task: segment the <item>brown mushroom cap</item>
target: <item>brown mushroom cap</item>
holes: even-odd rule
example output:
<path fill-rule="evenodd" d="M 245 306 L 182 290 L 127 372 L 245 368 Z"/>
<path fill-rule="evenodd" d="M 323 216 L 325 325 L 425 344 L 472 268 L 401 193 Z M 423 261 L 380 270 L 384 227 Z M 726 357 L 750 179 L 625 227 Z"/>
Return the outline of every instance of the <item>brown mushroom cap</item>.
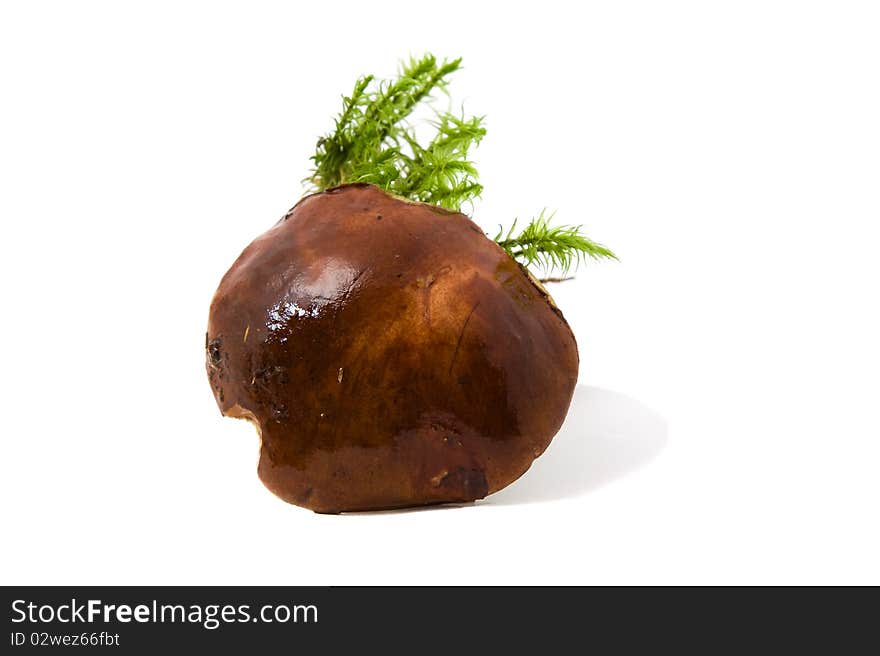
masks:
<path fill-rule="evenodd" d="M 380 509 L 479 499 L 512 483 L 544 451 L 564 420 L 578 376 L 578 354 L 574 336 L 558 309 L 528 274 L 464 215 L 395 198 L 370 185 L 347 185 L 304 198 L 276 225 L 248 246 L 225 275 L 211 304 L 206 346 L 208 376 L 222 414 L 253 420 L 262 436 L 258 472 L 265 485 L 283 500 L 320 512 Z"/>

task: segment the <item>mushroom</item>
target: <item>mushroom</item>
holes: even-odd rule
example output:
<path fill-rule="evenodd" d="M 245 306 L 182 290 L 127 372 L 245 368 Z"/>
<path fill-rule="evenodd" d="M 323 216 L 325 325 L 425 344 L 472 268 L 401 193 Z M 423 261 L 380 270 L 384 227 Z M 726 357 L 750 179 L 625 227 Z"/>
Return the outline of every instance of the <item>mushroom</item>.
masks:
<path fill-rule="evenodd" d="M 578 349 L 569 325 L 541 285 L 464 214 L 398 198 L 370 185 L 348 184 L 304 197 L 282 220 L 247 247 L 224 276 L 211 303 L 206 345 L 207 373 L 221 413 L 253 421 L 261 437 L 258 473 L 264 484 L 281 499 L 323 514 L 478 500 L 514 482 L 547 447 L 566 416 L 578 375 Z"/>

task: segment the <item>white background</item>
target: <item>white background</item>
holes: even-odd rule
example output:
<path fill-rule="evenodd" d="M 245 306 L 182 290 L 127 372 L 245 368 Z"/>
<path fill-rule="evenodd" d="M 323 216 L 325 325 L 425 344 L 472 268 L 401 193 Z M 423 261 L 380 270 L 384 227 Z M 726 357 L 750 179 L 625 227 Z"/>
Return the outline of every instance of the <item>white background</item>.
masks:
<path fill-rule="evenodd" d="M 880 415 L 880 263 L 880 22 L 875 2 L 779 2 L 425 3 L 395 3 L 4 3 L 0 13 L 0 216 L 2 220 L 2 422 L 0 579 L 2 583 L 155 584 L 880 583 Z M 464 58 L 466 68 L 452 80 L 452 98 L 488 118 L 489 133 L 476 154 L 486 191 L 473 217 L 487 231 L 548 207 L 619 252 L 621 263 L 590 266 L 553 292 L 579 338 L 582 380 L 568 422 L 547 453 L 519 483 L 471 507 L 325 517 L 282 503 L 256 477 L 257 437 L 249 424 L 220 417 L 206 380 L 203 349 L 208 303 L 221 276 L 248 241 L 272 225 L 299 198 L 313 148 L 358 74 L 392 75 L 401 57 L 426 51 Z"/>

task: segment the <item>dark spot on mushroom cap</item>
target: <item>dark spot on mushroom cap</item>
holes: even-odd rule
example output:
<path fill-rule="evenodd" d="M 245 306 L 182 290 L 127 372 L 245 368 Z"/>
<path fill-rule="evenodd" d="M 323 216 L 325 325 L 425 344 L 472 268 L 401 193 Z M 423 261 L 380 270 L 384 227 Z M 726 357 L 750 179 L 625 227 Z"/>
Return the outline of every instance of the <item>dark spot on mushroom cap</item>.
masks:
<path fill-rule="evenodd" d="M 458 467 L 453 470 L 443 475 L 438 486 L 460 495 L 463 499 L 477 499 L 485 497 L 488 493 L 488 486 L 484 472 L 481 469 Z"/>
<path fill-rule="evenodd" d="M 219 365 L 222 358 L 221 350 L 222 342 L 220 338 L 216 338 L 208 344 L 208 351 L 211 362 L 215 365 Z"/>

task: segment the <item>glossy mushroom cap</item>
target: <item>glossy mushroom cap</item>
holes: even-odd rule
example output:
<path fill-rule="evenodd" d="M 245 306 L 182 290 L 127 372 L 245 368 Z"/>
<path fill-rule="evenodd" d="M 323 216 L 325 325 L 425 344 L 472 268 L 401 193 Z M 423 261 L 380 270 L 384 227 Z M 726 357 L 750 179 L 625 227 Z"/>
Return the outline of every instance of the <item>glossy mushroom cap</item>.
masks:
<path fill-rule="evenodd" d="M 259 476 L 268 488 L 284 500 L 322 513 L 473 501 L 501 489 L 517 479 L 546 448 L 564 420 L 577 379 L 578 355 L 573 332 L 542 288 L 468 217 L 431 206 L 397 199 L 370 185 L 348 185 L 303 198 L 280 222 L 248 246 L 225 275 L 211 304 L 206 344 L 208 377 L 223 415 L 252 419 L 261 434 Z"/>

